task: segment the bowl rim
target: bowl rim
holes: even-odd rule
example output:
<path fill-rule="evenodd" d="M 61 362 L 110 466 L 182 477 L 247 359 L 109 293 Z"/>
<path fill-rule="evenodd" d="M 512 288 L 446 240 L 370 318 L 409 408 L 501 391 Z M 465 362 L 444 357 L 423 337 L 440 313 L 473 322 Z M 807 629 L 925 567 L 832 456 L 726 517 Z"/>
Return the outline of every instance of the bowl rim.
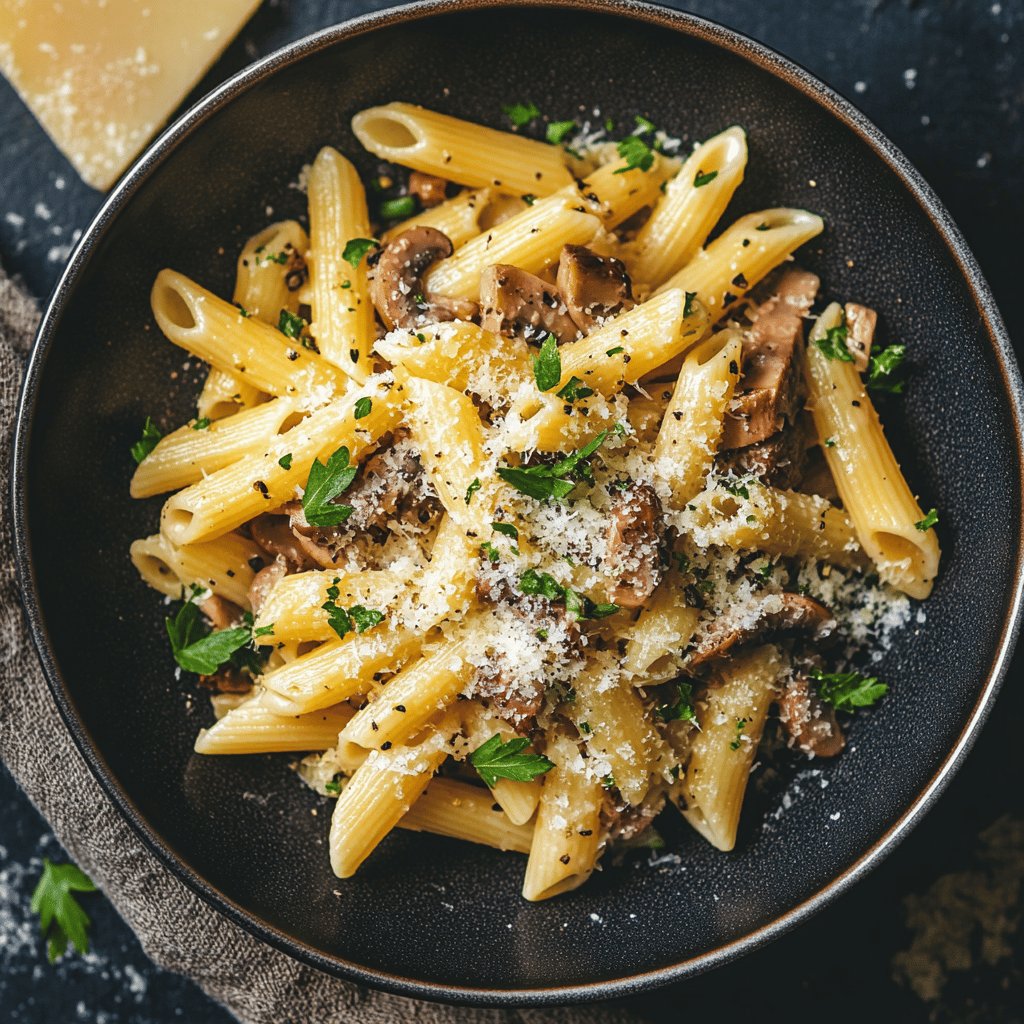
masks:
<path fill-rule="evenodd" d="M 1024 603 L 1024 536 L 1018 534 L 1015 575 L 991 666 L 960 734 L 931 779 L 898 819 L 854 862 L 822 888 L 774 920 L 734 940 L 671 965 L 594 982 L 515 989 L 454 985 L 405 977 L 333 956 L 290 936 L 226 896 L 181 859 L 146 820 L 117 780 L 79 715 L 51 650 L 30 553 L 27 484 L 29 447 L 43 370 L 65 309 L 92 252 L 126 203 L 193 131 L 231 101 L 275 73 L 322 50 L 382 28 L 467 10 L 540 8 L 615 16 L 701 40 L 750 62 L 801 92 L 854 132 L 887 165 L 919 205 L 950 252 L 966 282 L 995 357 L 1012 418 L 1019 472 L 1018 509 L 1024 508 L 1024 386 L 1006 330 L 990 290 L 961 233 L 930 186 L 897 147 L 850 102 L 797 63 L 745 35 L 698 15 L 639 0 L 423 0 L 357 16 L 296 40 L 240 70 L 200 99 L 152 142 L 106 198 L 72 253 L 49 299 L 29 356 L 16 415 L 10 485 L 16 569 L 27 621 L 50 690 L 66 727 L 98 783 L 144 844 L 186 886 L 230 920 L 282 952 L 327 973 L 400 995 L 477 1006 L 541 1006 L 627 997 L 713 969 L 779 936 L 838 898 L 886 857 L 930 808 L 958 770 L 986 720 L 1007 671 L 1021 625 Z"/>

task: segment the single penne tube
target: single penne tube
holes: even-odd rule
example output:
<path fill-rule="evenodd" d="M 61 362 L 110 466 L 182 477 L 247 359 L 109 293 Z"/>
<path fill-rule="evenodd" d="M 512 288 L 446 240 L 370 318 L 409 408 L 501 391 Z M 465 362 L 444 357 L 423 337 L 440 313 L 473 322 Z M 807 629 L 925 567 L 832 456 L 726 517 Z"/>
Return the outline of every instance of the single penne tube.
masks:
<path fill-rule="evenodd" d="M 248 315 L 276 327 L 282 309 L 296 315 L 300 305 L 299 292 L 306 280 L 305 256 L 309 248 L 309 238 L 300 224 L 294 220 L 287 220 L 270 225 L 250 238 L 246 243 L 238 257 L 233 301 L 244 309 Z"/>
<path fill-rule="evenodd" d="M 579 887 L 589 878 L 596 864 L 601 838 L 600 813 L 604 795 L 601 783 L 588 775 L 588 763 L 582 758 L 576 742 L 557 726 L 549 733 L 546 755 L 555 766 L 545 775 L 522 892 L 524 898 L 531 901 L 547 899 Z"/>
<path fill-rule="evenodd" d="M 801 245 L 821 233 L 825 225 L 819 216 L 802 210 L 779 208 L 753 213 L 740 218 L 660 286 L 655 295 L 673 288 L 695 294 L 708 309 L 713 319 L 717 321 L 773 269 L 784 261 Z"/>
<path fill-rule="evenodd" d="M 329 602 L 347 610 L 354 605 L 387 613 L 407 584 L 396 574 L 385 570 L 345 573 L 332 570 L 316 570 L 284 576 L 268 593 L 255 622 L 256 628 L 273 626 L 273 633 L 256 639 L 269 645 L 293 641 L 327 641 L 338 637 L 331 625 L 329 613 L 323 606 Z M 337 587 L 337 596 L 333 597 L 327 592 Z"/>
<path fill-rule="evenodd" d="M 179 598 L 192 585 L 203 587 L 245 609 L 249 607 L 248 592 L 255 574 L 250 561 L 262 555 L 261 549 L 249 539 L 232 532 L 207 543 L 173 545 L 162 533 L 136 541 L 130 547 L 131 559 L 146 583 L 172 598 Z"/>
<path fill-rule="evenodd" d="M 533 826 L 524 822 L 514 823 L 495 802 L 491 792 L 485 788 L 439 777 L 432 780 L 422 795 L 398 823 L 401 828 L 445 836 L 476 843 L 505 851 L 528 853 L 532 842 Z"/>
<path fill-rule="evenodd" d="M 565 163 L 561 148 L 510 133 L 489 128 L 403 102 L 394 102 L 361 111 L 352 118 L 353 132 L 365 148 L 380 158 L 474 188 L 490 186 L 509 193 L 545 196 L 571 183 L 572 177 Z"/>
<path fill-rule="evenodd" d="M 691 498 L 686 513 L 688 528 L 695 542 L 701 546 L 717 545 L 735 550 L 756 550 L 777 556 L 813 558 L 851 569 L 865 570 L 868 564 L 849 515 L 819 496 L 776 489 L 749 479 L 728 489 L 720 485 L 705 490 Z"/>
<path fill-rule="evenodd" d="M 740 374 L 742 362 L 742 335 L 739 330 L 725 329 L 699 344 L 686 355 L 670 401 L 665 411 L 653 451 L 655 471 L 671 488 L 673 506 L 681 509 L 701 489 L 713 465 L 723 430 L 724 416 Z"/>
<path fill-rule="evenodd" d="M 298 716 L 283 716 L 275 714 L 256 696 L 227 713 L 208 729 L 201 730 L 195 744 L 195 753 L 211 755 L 231 755 L 302 751 L 320 751 L 329 749 L 336 744 L 338 735 L 355 712 L 350 706 L 343 704 Z"/>
<path fill-rule="evenodd" d="M 747 160 L 746 134 L 742 128 L 733 126 L 696 147 L 677 174 L 668 182 L 650 215 L 627 249 L 627 262 L 633 279 L 650 287 L 657 287 L 684 266 L 699 250 L 722 215 L 743 178 Z"/>
<path fill-rule="evenodd" d="M 372 749 L 387 749 L 389 745 L 402 743 L 417 733 L 441 709 L 450 705 L 477 669 L 468 658 L 469 642 L 465 635 L 467 628 L 452 640 L 444 640 L 432 651 L 407 666 L 390 679 L 379 696 L 365 705 L 346 727 L 340 738 L 341 743 Z"/>
<path fill-rule="evenodd" d="M 476 407 L 468 396 L 450 387 L 416 377 L 403 377 L 397 385 L 405 402 L 404 420 L 419 451 L 422 464 L 447 514 L 466 529 L 484 538 L 498 492 L 497 479 L 492 469 L 493 460 L 486 455 L 484 448 L 484 432 Z"/>
<path fill-rule="evenodd" d="M 343 257 L 347 243 L 353 239 L 369 239 L 371 235 L 365 192 L 357 171 L 351 162 L 331 147 L 324 147 L 318 154 L 310 170 L 308 184 L 310 243 L 311 332 L 323 358 L 362 384 L 372 371 L 370 354 L 375 334 L 374 308 L 370 298 L 365 258 L 354 266 Z"/>
<path fill-rule="evenodd" d="M 462 391 L 470 389 L 476 379 L 486 375 L 508 387 L 531 376 L 532 372 L 526 345 L 520 341 L 499 336 L 471 322 L 456 321 L 448 323 L 429 325 L 415 332 L 395 330 L 376 342 L 375 351 L 394 366 L 401 366 L 411 375 Z"/>
<path fill-rule="evenodd" d="M 172 496 L 165 504 L 161 516 L 161 530 L 173 543 L 181 544 L 210 539 L 235 529 L 256 516 L 275 509 L 296 496 L 297 490 L 305 484 L 313 460 L 328 457 L 342 446 L 347 448 L 352 461 L 397 421 L 399 407 L 389 399 L 391 383 L 381 378 L 376 378 L 362 388 L 318 410 L 287 432 L 270 438 L 261 453 L 246 456 Z M 357 402 L 370 399 L 371 407 L 367 415 L 357 418 Z"/>
<path fill-rule="evenodd" d="M 921 528 L 926 517 L 908 485 L 884 433 L 877 412 L 854 364 L 829 358 L 817 342 L 825 340 L 829 331 L 843 327 L 843 309 L 835 302 L 824 311 L 812 329 L 806 355 L 810 405 L 820 443 L 845 508 L 863 548 L 874 563 L 881 579 L 918 600 L 928 598 L 938 571 L 940 551 L 934 528 Z"/>
<path fill-rule="evenodd" d="M 201 420 L 185 425 L 163 437 L 138 466 L 132 478 L 130 492 L 132 497 L 141 498 L 185 487 L 249 454 L 262 450 L 267 440 L 288 430 L 301 418 L 292 399 L 277 398 L 206 424 Z"/>
<path fill-rule="evenodd" d="M 534 274 L 557 262 L 563 247 L 568 244 L 584 244 L 590 241 L 601 227 L 601 219 L 582 208 L 579 197 L 560 195 L 539 201 L 519 214 L 468 241 L 451 256 L 434 264 L 424 277 L 424 285 L 428 292 L 459 299 L 476 301 L 479 297 L 481 276 L 485 269 L 496 264 L 510 264 Z"/>
<path fill-rule="evenodd" d="M 205 379 L 197 404 L 197 416 L 202 419 L 217 420 L 257 405 L 266 400 L 267 395 L 255 386 L 233 374 L 212 366 Z"/>
<path fill-rule="evenodd" d="M 623 673 L 632 678 L 635 685 L 664 682 L 666 674 L 670 677 L 678 674 L 678 659 L 689 643 L 696 629 L 700 616 L 699 610 L 686 605 L 679 587 L 667 581 L 658 588 L 648 604 L 644 607 L 630 632 L 622 664 Z M 665 672 L 659 670 L 664 661 L 670 665 Z"/>
<path fill-rule="evenodd" d="M 423 738 L 409 745 L 396 745 L 387 750 L 372 750 L 342 789 L 333 811 L 329 840 L 331 866 L 337 877 L 350 878 L 360 865 L 417 801 L 450 751 L 440 733 L 428 730 Z"/>
<path fill-rule="evenodd" d="M 465 190 L 433 207 L 425 209 L 395 225 L 382 235 L 382 241 L 386 244 L 402 233 L 415 227 L 432 227 L 447 236 L 456 249 L 480 233 L 481 216 L 490 204 L 492 193 L 490 189 L 473 190 Z"/>
<path fill-rule="evenodd" d="M 576 700 L 571 703 L 571 715 L 584 740 L 589 757 L 609 766 L 608 771 L 625 800 L 632 805 L 639 805 L 647 794 L 652 769 L 663 757 L 662 742 L 647 715 L 643 704 L 631 682 L 626 680 L 617 665 L 595 662 L 584 669 L 575 679 Z"/>
<path fill-rule="evenodd" d="M 692 744 L 690 758 L 682 788 L 687 803 L 683 814 L 687 821 L 718 850 L 729 851 L 734 848 L 743 799 L 753 761 L 758 747 L 781 667 L 777 651 L 770 645 L 733 656 L 723 663 L 717 685 L 709 686 L 703 699 L 697 702 L 697 717 L 700 728 Z"/>
<path fill-rule="evenodd" d="M 344 375 L 324 359 L 274 328 L 252 317 L 247 317 L 236 307 L 219 298 L 178 272 L 166 269 L 158 274 L 151 293 L 151 303 L 155 319 L 166 338 L 195 356 L 265 392 L 283 397 L 294 396 L 308 405 L 320 405 L 345 390 Z"/>

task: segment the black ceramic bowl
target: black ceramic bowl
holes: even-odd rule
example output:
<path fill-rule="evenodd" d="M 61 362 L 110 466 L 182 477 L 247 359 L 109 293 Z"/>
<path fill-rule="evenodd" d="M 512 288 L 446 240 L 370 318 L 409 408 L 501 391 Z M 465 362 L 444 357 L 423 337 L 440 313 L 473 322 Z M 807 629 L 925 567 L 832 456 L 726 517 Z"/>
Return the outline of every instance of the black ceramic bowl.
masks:
<path fill-rule="evenodd" d="M 442 3 L 402 8 L 356 20 L 295 44 L 232 79 L 167 131 L 116 190 L 82 240 L 46 313 L 28 373 L 16 442 L 14 504 L 25 599 L 47 674 L 68 727 L 112 800 L 175 874 L 229 916 L 278 947 L 325 970 L 402 993 L 479 1003 L 544 1003 L 621 995 L 707 969 L 770 939 L 841 893 L 883 856 L 930 805 L 965 755 L 993 700 L 1014 638 L 1020 594 L 1021 384 L 998 313 L 965 243 L 931 192 L 896 149 L 850 105 L 806 73 L 755 43 L 692 16 L 644 5 L 573 1 L 549 4 Z M 205 700 L 187 701 L 163 637 L 160 602 L 137 578 L 126 557 L 130 540 L 154 530 L 160 501 L 130 502 L 128 448 L 147 414 L 166 424 L 182 422 L 191 410 L 194 389 L 170 382 L 183 357 L 153 327 L 147 300 L 155 273 L 169 264 L 226 295 L 241 241 L 269 217 L 304 216 L 304 196 L 289 185 L 322 144 L 331 143 L 371 170 L 348 125 L 355 110 L 395 98 L 500 126 L 502 104 L 526 98 L 559 119 L 596 106 L 622 124 L 639 112 L 691 140 L 739 121 L 749 132 L 749 174 L 728 216 L 780 203 L 818 210 L 829 227 L 802 255 L 832 296 L 861 300 L 882 311 L 884 336 L 907 342 L 913 364 L 913 385 L 887 412 L 889 429 L 916 490 L 941 510 L 942 574 L 933 596 L 878 669 L 893 689 L 881 707 L 854 724 L 848 750 L 832 764 L 797 765 L 754 792 L 735 853 L 722 855 L 685 830 L 670 831 L 670 854 L 652 867 L 644 855 L 603 871 L 575 893 L 535 906 L 519 898 L 523 859 L 433 837 L 395 833 L 351 881 L 331 877 L 326 846 L 328 806 L 295 781 L 286 757 L 204 758 L 192 754 L 193 736 L 211 718 Z"/>

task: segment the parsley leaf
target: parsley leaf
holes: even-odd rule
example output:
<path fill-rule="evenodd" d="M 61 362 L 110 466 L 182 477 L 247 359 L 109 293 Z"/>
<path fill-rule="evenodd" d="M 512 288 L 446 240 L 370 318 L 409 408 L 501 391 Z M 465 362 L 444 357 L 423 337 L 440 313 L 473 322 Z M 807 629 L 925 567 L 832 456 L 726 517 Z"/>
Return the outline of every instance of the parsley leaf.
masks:
<path fill-rule="evenodd" d="M 560 584 L 551 575 L 531 568 L 526 570 L 519 578 L 519 587 L 521 592 L 528 595 L 541 596 L 552 602 L 561 600 L 565 603 L 566 611 L 580 618 L 600 619 L 619 612 L 619 606 L 612 603 L 595 603 L 585 596 Z"/>
<path fill-rule="evenodd" d="M 573 375 L 567 383 L 557 392 L 557 396 L 569 402 L 574 402 L 578 399 L 582 399 L 590 396 L 594 394 L 593 389 L 583 384 L 581 379 Z"/>
<path fill-rule="evenodd" d="M 561 376 L 561 362 L 556 339 L 552 334 L 548 333 L 537 356 L 532 357 L 533 371 L 538 390 L 542 392 L 547 392 L 557 384 Z"/>
<path fill-rule="evenodd" d="M 278 464 L 285 470 L 289 470 L 291 467 L 293 457 L 292 453 L 287 453 L 278 460 Z"/>
<path fill-rule="evenodd" d="M 617 143 L 617 150 L 620 157 L 626 161 L 626 166 L 620 168 L 612 173 L 621 174 L 633 169 L 639 169 L 643 171 L 649 170 L 654 160 L 654 153 L 645 141 L 638 136 L 631 135 Z"/>
<path fill-rule="evenodd" d="M 372 400 L 368 397 L 364 396 L 357 400 L 354 407 L 354 413 L 355 419 L 362 419 L 369 415 L 372 409 Z"/>
<path fill-rule="evenodd" d="M 853 362 L 854 359 L 847 346 L 847 337 L 848 331 L 845 324 L 841 324 L 827 330 L 825 338 L 821 338 L 816 341 L 817 347 L 824 353 L 827 358 L 844 362 Z"/>
<path fill-rule="evenodd" d="M 898 373 L 904 361 L 906 352 L 905 346 L 901 344 L 892 344 L 870 357 L 867 384 L 868 388 L 876 391 L 894 394 L 903 394 L 906 382 Z"/>
<path fill-rule="evenodd" d="M 380 217 L 384 220 L 396 220 L 411 217 L 417 212 L 418 204 L 416 196 L 408 195 L 392 199 L 388 199 L 381 202 L 379 208 Z"/>
<path fill-rule="evenodd" d="M 212 675 L 240 649 L 250 642 L 252 634 L 248 627 L 237 627 L 213 632 L 182 647 L 174 647 L 174 635 L 171 624 L 175 620 L 167 619 L 168 632 L 171 639 L 174 658 L 181 668 L 200 675 Z M 196 605 L 189 603 L 181 609 L 192 608 L 198 610 Z"/>
<path fill-rule="evenodd" d="M 576 126 L 576 122 L 572 120 L 550 122 L 547 126 L 545 135 L 547 142 L 556 145 L 561 144 L 567 136 Z"/>
<path fill-rule="evenodd" d="M 931 508 L 922 520 L 915 522 L 915 528 L 920 531 L 924 532 L 938 524 L 939 520 L 939 516 L 936 508 Z"/>
<path fill-rule="evenodd" d="M 346 243 L 341 257 L 353 267 L 357 268 L 368 251 L 381 245 L 376 239 L 360 238 L 355 238 L 350 240 Z"/>
<path fill-rule="evenodd" d="M 523 128 L 540 115 L 540 110 L 531 102 L 502 105 L 502 110 L 515 128 Z"/>
<path fill-rule="evenodd" d="M 705 186 L 715 179 L 719 175 L 717 170 L 706 173 L 699 169 L 694 180 L 694 187 L 699 188 Z"/>
<path fill-rule="evenodd" d="M 574 489 L 576 482 L 566 478 L 575 473 L 586 479 L 592 476 L 588 460 L 604 442 L 610 432 L 604 429 L 581 449 L 553 464 L 544 464 L 526 468 L 508 467 L 497 468 L 497 472 L 500 477 L 527 495 L 541 501 L 551 498 L 560 499 L 565 497 Z"/>
<path fill-rule="evenodd" d="M 723 481 L 721 485 L 724 490 L 733 495 L 748 500 L 750 496 L 748 488 L 745 482 L 741 481 L 730 483 Z"/>
<path fill-rule="evenodd" d="M 307 522 L 312 525 L 326 527 L 338 525 L 346 520 L 353 512 L 352 506 L 335 504 L 334 499 L 344 492 L 352 483 L 358 471 L 358 466 L 349 466 L 349 450 L 343 445 L 333 453 L 325 464 L 315 459 L 311 467 L 302 499 L 302 505 Z"/>
<path fill-rule="evenodd" d="M 163 436 L 161 432 L 153 423 L 148 415 L 143 426 L 141 439 L 131 446 L 130 453 L 137 464 L 142 462 L 152 451 Z"/>
<path fill-rule="evenodd" d="M 347 633 L 355 631 L 361 634 L 384 620 L 384 613 L 375 609 L 370 609 L 358 604 L 346 609 L 337 603 L 340 593 L 338 585 L 340 578 L 336 576 L 326 591 L 327 599 L 320 607 L 328 613 L 328 623 L 339 638 L 343 638 Z"/>
<path fill-rule="evenodd" d="M 811 672 L 811 676 L 818 684 L 818 693 L 821 699 L 833 705 L 836 710 L 852 711 L 853 708 L 873 706 L 888 690 L 888 685 L 880 682 L 876 677 L 868 677 L 854 671 L 843 673 L 824 673 L 816 669 Z"/>
<path fill-rule="evenodd" d="M 85 954 L 89 949 L 87 931 L 91 921 L 79 904 L 73 892 L 94 892 L 96 887 L 86 875 L 74 864 L 54 864 L 48 858 L 44 858 L 43 872 L 31 898 L 31 910 L 40 917 L 40 932 L 46 937 L 48 961 L 52 964 L 65 953 L 69 940 L 80 954 Z"/>
<path fill-rule="evenodd" d="M 513 524 L 498 522 L 492 522 L 491 525 L 493 531 L 509 537 L 517 541 L 519 536 L 518 530 Z"/>
<path fill-rule="evenodd" d="M 642 134 L 655 132 L 656 128 L 655 124 L 647 118 L 641 115 L 635 115 L 634 120 L 639 133 Z"/>
<path fill-rule="evenodd" d="M 693 313 L 693 303 L 697 296 L 698 292 L 690 292 L 688 291 L 684 293 L 685 297 L 684 301 L 683 316 L 688 317 Z"/>
<path fill-rule="evenodd" d="M 500 552 L 495 545 L 488 541 L 481 543 L 480 547 L 481 553 L 492 563 L 500 562 Z"/>
<path fill-rule="evenodd" d="M 469 756 L 470 762 L 487 785 L 493 787 L 500 778 L 523 782 L 528 782 L 554 768 L 553 763 L 545 757 L 535 753 L 525 754 L 521 753 L 529 744 L 529 738 L 517 737 L 503 744 L 500 734 L 495 734 Z"/>
<path fill-rule="evenodd" d="M 473 494 L 480 490 L 482 485 L 479 478 L 474 478 L 467 488 L 464 501 L 468 506 L 471 501 Z"/>
<path fill-rule="evenodd" d="M 674 703 L 661 705 L 656 710 L 657 717 L 664 721 L 682 720 L 687 721 L 694 719 L 695 713 L 692 701 L 693 686 L 689 683 L 676 682 L 677 697 Z"/>
<path fill-rule="evenodd" d="M 624 346 L 616 346 L 606 351 L 606 356 L 611 357 L 618 354 L 624 352 Z"/>
<path fill-rule="evenodd" d="M 286 309 L 281 309 L 277 326 L 278 330 L 287 337 L 295 340 L 300 339 L 303 331 L 307 325 L 307 321 L 303 317 L 292 313 Z"/>

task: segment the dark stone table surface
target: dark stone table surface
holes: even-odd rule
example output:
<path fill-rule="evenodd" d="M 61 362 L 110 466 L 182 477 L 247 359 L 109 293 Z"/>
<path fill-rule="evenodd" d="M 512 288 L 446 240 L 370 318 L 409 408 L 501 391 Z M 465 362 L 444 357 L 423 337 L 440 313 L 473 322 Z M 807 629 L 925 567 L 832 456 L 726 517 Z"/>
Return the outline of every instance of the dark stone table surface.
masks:
<path fill-rule="evenodd" d="M 1020 929 L 1024 875 L 1024 748 L 1020 730 L 1024 714 L 1024 658 L 1018 656 L 989 723 L 961 773 L 926 819 L 877 871 L 809 923 L 759 952 L 712 974 L 635 1000 L 636 1009 L 655 1021 L 704 1020 L 753 1015 L 764 1021 L 934 1021 L 1008 1024 L 1024 1020 L 1024 941 Z M 952 212 L 981 263 L 1015 339 L 1024 346 L 1024 307 L 1019 290 L 1024 258 L 1024 0 L 696 0 L 685 7 L 761 40 L 799 62 L 856 103 L 910 157 Z M 46 825 L 0 766 L 0 1024 L 158 1024 L 179 1020 L 195 1024 L 222 1024 L 231 1018 L 184 978 L 155 969 L 111 906 L 98 893 L 82 900 L 93 921 L 91 953 L 48 966 L 27 905 L 44 857 L 63 858 Z M 0 81 L 0 259 L 40 299 L 47 297 L 73 244 L 102 199 L 80 182 L 6 84 Z M 387 4 L 342 0 L 268 0 L 192 96 L 193 100 L 243 65 L 310 31 Z"/>

